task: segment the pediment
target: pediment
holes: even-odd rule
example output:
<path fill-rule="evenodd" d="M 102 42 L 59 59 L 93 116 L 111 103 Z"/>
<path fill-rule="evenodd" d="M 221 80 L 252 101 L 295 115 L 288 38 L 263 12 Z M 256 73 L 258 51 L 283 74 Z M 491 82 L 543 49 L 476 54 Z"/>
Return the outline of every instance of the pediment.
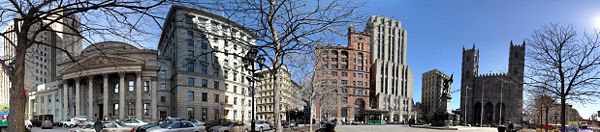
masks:
<path fill-rule="evenodd" d="M 61 73 L 70 73 L 79 71 L 92 69 L 97 68 L 110 67 L 114 67 L 132 65 L 144 64 L 144 62 L 133 58 L 128 58 L 119 56 L 115 56 L 105 55 L 107 56 L 95 55 L 97 56 L 93 56 L 85 58 L 76 62 L 72 62 L 69 64 L 63 69 Z"/>

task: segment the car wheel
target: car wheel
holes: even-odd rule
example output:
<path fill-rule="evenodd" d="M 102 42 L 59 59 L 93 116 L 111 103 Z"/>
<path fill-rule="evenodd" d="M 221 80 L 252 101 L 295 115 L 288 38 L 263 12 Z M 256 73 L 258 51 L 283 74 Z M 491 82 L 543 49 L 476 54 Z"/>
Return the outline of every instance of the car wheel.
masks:
<path fill-rule="evenodd" d="M 248 132 L 248 129 L 244 129 L 244 132 Z"/>

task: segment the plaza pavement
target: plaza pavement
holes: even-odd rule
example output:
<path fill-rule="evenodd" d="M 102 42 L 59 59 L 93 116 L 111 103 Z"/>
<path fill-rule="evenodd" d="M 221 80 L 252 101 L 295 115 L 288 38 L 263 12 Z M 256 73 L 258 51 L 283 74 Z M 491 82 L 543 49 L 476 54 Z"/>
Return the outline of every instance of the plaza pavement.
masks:
<path fill-rule="evenodd" d="M 336 132 L 436 132 L 440 131 L 449 132 L 497 132 L 497 128 L 485 127 L 468 127 L 462 128 L 458 130 L 445 130 L 429 129 L 425 128 L 409 127 L 405 125 L 341 125 L 336 127 Z"/>

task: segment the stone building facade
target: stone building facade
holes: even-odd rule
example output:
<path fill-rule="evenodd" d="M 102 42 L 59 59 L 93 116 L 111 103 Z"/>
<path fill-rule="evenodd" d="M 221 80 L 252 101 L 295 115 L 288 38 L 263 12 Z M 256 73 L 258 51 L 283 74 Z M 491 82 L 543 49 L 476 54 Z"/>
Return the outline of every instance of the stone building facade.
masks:
<path fill-rule="evenodd" d="M 370 85 L 371 89 L 370 104 L 371 108 L 382 111 L 386 111 L 382 119 L 388 122 L 406 122 L 411 116 L 413 102 L 412 98 L 413 88 L 413 77 L 412 72 L 407 63 L 406 59 L 407 51 L 406 53 L 407 45 L 406 41 L 407 31 L 401 27 L 401 21 L 379 16 L 371 16 L 368 21 L 366 30 L 371 36 L 371 73 Z"/>
<path fill-rule="evenodd" d="M 291 79 L 292 75 L 287 69 L 286 67 L 282 67 L 278 71 L 276 76 L 278 79 L 280 86 L 281 97 L 280 104 L 280 116 L 282 120 L 286 120 L 288 121 L 292 120 L 288 114 L 294 112 L 303 111 L 306 104 L 303 100 L 301 93 L 302 87 L 301 87 Z M 266 69 L 261 69 L 256 73 L 261 81 L 256 83 L 256 119 L 261 120 L 265 120 L 270 122 L 274 122 L 274 94 L 273 87 L 276 83 L 272 82 L 273 77 L 270 72 Z"/>
<path fill-rule="evenodd" d="M 204 11 L 181 6 L 173 6 L 167 15 L 163 30 L 158 47 L 161 68 L 159 72 L 159 84 L 160 88 L 158 96 L 165 99 L 164 103 L 159 103 L 158 109 L 161 116 L 169 116 L 205 120 L 226 119 L 239 121 L 251 119 L 251 99 L 248 95 L 247 89 L 249 82 L 244 78 L 250 75 L 243 65 L 241 57 L 245 55 L 250 46 L 255 45 L 255 38 L 254 34 L 241 25 L 227 18 Z"/>
<path fill-rule="evenodd" d="M 525 47 L 525 42 L 521 45 L 514 45 L 511 40 L 510 45 L 508 69 L 507 73 L 499 73 L 479 74 L 478 70 L 479 64 L 479 50 L 475 48 L 475 44 L 471 49 L 463 49 L 462 55 L 461 96 L 461 115 L 460 119 L 470 124 L 474 124 L 495 125 L 504 123 L 509 120 L 518 125 L 522 120 L 523 92 L 523 82 Z"/>
<path fill-rule="evenodd" d="M 348 46 L 332 45 L 324 45 L 317 47 L 318 58 L 322 59 L 324 61 L 318 61 L 315 68 L 318 78 L 326 79 L 326 86 L 333 88 L 337 88 L 336 93 L 337 97 L 335 102 L 337 105 L 330 109 L 333 110 L 323 112 L 323 115 L 317 112 L 316 117 L 324 117 L 335 118 L 341 121 L 343 120 L 352 121 L 363 121 L 364 117 L 361 115 L 361 111 L 365 110 L 369 105 L 369 95 L 371 90 L 369 88 L 370 69 L 371 49 L 370 36 L 368 32 L 359 32 L 353 27 L 348 28 Z M 316 105 L 317 111 L 321 111 L 320 105 Z"/>
<path fill-rule="evenodd" d="M 156 102 L 157 73 L 159 66 L 157 59 L 157 50 L 141 49 L 126 43 L 111 41 L 107 41 L 94 44 L 89 46 L 82 51 L 80 55 L 75 57 L 76 61 L 69 61 L 59 64 L 60 80 L 44 84 L 38 86 L 36 91 L 31 92 L 29 98 L 29 115 L 53 115 L 55 121 L 60 121 L 75 117 L 90 118 L 107 117 L 111 119 L 121 119 L 132 117 L 144 120 L 153 120 L 157 119 Z"/>
<path fill-rule="evenodd" d="M 441 102 L 442 97 L 442 93 L 443 85 L 444 80 L 450 79 L 451 77 L 437 69 L 433 69 L 422 74 L 422 102 L 421 110 L 424 112 L 424 118 L 427 120 L 431 120 L 434 116 L 435 112 L 438 110 L 444 110 L 450 113 L 452 108 L 443 108 L 443 106 L 450 106 L 449 104 L 450 102 Z M 442 103 L 447 103 L 443 105 Z"/>

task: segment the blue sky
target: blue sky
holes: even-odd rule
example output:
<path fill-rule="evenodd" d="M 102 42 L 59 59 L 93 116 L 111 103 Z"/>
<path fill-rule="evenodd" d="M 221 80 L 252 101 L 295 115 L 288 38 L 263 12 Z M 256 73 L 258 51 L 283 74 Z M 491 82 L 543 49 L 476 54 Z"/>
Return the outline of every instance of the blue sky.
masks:
<path fill-rule="evenodd" d="M 454 1 L 434 0 L 393 0 L 388 1 L 376 0 L 363 1 L 368 6 L 358 10 L 364 15 L 380 15 L 402 20 L 402 25 L 408 32 L 407 40 L 408 48 L 408 65 L 412 68 L 414 76 L 414 100 L 421 102 L 421 74 L 435 68 L 439 69 L 448 74 L 455 74 L 455 80 L 452 86 L 453 90 L 460 89 L 461 54 L 463 46 L 469 48 L 474 44 L 480 51 L 480 73 L 503 72 L 508 68 L 508 50 L 510 41 L 521 43 L 535 30 L 548 23 L 573 24 L 578 30 L 591 32 L 595 28 L 600 27 L 600 1 L 591 1 L 577 0 L 573 1 L 541 0 L 530 0 L 526 1 L 512 0 L 495 1 L 487 0 L 458 0 Z M 583 118 L 588 118 L 595 111 L 600 110 L 600 104 L 588 104 L 584 105 L 573 103 Z M 460 92 L 453 94 L 452 109 L 459 108 Z"/>

